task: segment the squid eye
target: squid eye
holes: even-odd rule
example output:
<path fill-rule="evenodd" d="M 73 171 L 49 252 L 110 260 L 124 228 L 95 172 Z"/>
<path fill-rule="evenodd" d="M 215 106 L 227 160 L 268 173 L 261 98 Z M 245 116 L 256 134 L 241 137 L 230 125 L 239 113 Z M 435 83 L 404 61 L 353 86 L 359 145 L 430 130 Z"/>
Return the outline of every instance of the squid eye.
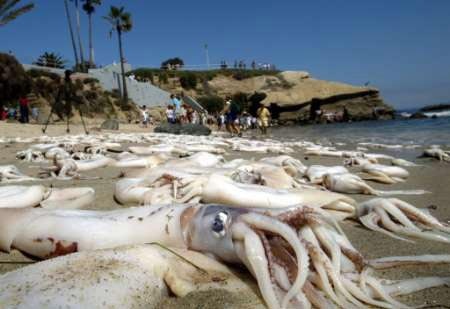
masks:
<path fill-rule="evenodd" d="M 213 221 L 212 226 L 213 235 L 219 238 L 225 236 L 226 232 L 226 227 L 229 216 L 229 214 L 225 212 L 219 212 L 215 217 Z"/>

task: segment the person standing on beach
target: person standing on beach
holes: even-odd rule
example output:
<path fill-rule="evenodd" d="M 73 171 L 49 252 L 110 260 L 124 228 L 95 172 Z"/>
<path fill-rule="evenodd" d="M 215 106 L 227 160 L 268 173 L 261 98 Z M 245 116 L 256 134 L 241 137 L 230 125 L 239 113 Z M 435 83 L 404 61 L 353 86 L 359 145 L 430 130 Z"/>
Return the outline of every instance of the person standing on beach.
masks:
<path fill-rule="evenodd" d="M 149 119 L 149 115 L 148 111 L 145 104 L 144 106 L 143 104 L 142 111 L 142 121 L 143 127 L 147 128 L 148 126 Z"/>
<path fill-rule="evenodd" d="M 267 134 L 267 128 L 268 128 L 271 116 L 270 112 L 266 106 L 262 104 L 260 104 L 260 106 L 257 111 L 258 119 L 258 123 L 262 134 L 265 135 Z"/>
<path fill-rule="evenodd" d="M 24 97 L 22 97 L 19 99 L 20 111 L 20 122 L 23 123 L 29 123 L 29 102 L 28 98 Z"/>
<path fill-rule="evenodd" d="M 174 110 L 176 116 L 176 120 L 178 120 L 179 121 L 181 117 L 181 102 L 176 96 L 172 94 L 170 97 L 171 99 Z"/>

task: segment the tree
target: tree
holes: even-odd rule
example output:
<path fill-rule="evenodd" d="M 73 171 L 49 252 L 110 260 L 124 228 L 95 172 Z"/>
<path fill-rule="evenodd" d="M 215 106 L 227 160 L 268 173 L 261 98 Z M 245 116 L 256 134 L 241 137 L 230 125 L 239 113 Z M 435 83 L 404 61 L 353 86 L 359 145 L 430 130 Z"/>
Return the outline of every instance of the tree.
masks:
<path fill-rule="evenodd" d="M 12 21 L 21 15 L 33 9 L 34 7 L 34 3 L 29 3 L 18 8 L 14 9 L 14 7 L 21 1 L 19 0 L 0 0 L 0 27 L 3 26 Z"/>
<path fill-rule="evenodd" d="M 103 17 L 111 24 L 110 37 L 113 31 L 116 31 L 118 38 L 120 58 L 122 78 L 122 86 L 123 90 L 122 95 L 123 103 L 122 105 L 123 109 L 128 102 L 128 96 L 126 82 L 124 66 L 124 61 L 122 41 L 122 33 L 131 31 L 133 26 L 130 12 L 125 12 L 124 6 L 120 7 L 111 6 L 108 16 Z"/>
<path fill-rule="evenodd" d="M 184 62 L 181 58 L 177 57 L 173 58 L 168 59 L 161 63 L 161 69 L 169 69 L 169 67 L 171 67 L 175 69 L 180 68 L 184 66 Z"/>
<path fill-rule="evenodd" d="M 20 97 L 28 94 L 30 90 L 31 85 L 31 81 L 29 77 L 24 70 L 21 64 L 17 61 L 15 57 L 7 54 L 0 53 L 0 105 L 7 103 L 11 103 L 18 100 Z"/>
<path fill-rule="evenodd" d="M 223 110 L 224 106 L 224 101 L 221 97 L 217 96 L 204 96 L 197 99 L 198 101 L 202 106 L 204 108 L 211 114 L 215 114 L 220 112 Z"/>
<path fill-rule="evenodd" d="M 74 4 L 76 9 L 76 21 L 77 29 L 76 34 L 77 32 L 77 38 L 79 47 L 80 57 L 80 62 L 81 68 L 84 72 L 85 68 L 84 52 L 82 42 L 80 33 L 81 31 L 80 19 L 79 8 L 79 0 L 70 0 L 75 3 Z"/>
<path fill-rule="evenodd" d="M 33 64 L 40 66 L 47 67 L 62 69 L 64 69 L 67 61 L 57 54 L 52 52 L 46 52 L 40 56 L 39 57 Z"/>
<path fill-rule="evenodd" d="M 78 52 L 76 46 L 74 35 L 71 18 L 67 0 L 64 0 L 65 11 L 69 29 L 69 31 L 71 39 L 72 47 L 74 52 L 75 62 L 75 70 L 78 70 L 80 66 L 79 58 L 78 56 Z"/>
<path fill-rule="evenodd" d="M 88 15 L 89 25 L 89 67 L 95 67 L 94 52 L 93 44 L 92 25 L 92 15 L 95 11 L 95 7 L 99 5 L 101 5 L 101 0 L 83 0 L 84 2 L 83 9 L 86 13 Z"/>
<path fill-rule="evenodd" d="M 195 89 L 197 85 L 197 76 L 192 72 L 181 72 L 183 73 L 179 78 L 180 84 L 182 87 L 182 88 L 187 90 L 191 89 Z"/>

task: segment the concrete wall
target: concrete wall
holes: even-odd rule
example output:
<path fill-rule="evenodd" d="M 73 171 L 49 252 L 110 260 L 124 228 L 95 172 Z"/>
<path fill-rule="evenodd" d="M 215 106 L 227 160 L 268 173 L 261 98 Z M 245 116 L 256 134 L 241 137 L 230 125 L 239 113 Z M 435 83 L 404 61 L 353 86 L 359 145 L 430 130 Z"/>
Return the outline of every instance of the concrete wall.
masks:
<path fill-rule="evenodd" d="M 138 105 L 140 106 L 144 105 L 152 107 L 159 106 L 166 106 L 170 101 L 170 94 L 167 92 L 147 82 L 140 82 L 135 80 L 134 78 L 126 77 L 127 88 L 129 97 Z M 99 80 L 105 90 L 122 89 L 122 84 L 120 64 L 114 64 L 98 69 L 90 69 L 89 74 Z M 125 71 L 128 72 L 132 69 L 129 64 L 125 64 Z"/>
<path fill-rule="evenodd" d="M 167 92 L 147 82 L 139 82 L 130 77 L 126 77 L 127 88 L 129 97 L 138 105 L 141 106 L 145 105 L 149 107 L 164 106 L 170 103 L 170 94 Z M 89 69 L 88 76 L 98 79 L 101 85 L 105 90 L 122 89 L 122 81 L 120 72 L 121 72 L 120 64 L 113 64 L 97 69 Z M 50 68 L 33 65 L 23 64 L 25 70 L 35 69 L 42 70 L 58 74 L 62 76 L 64 75 L 64 69 L 60 69 Z M 131 69 L 131 65 L 125 63 L 125 72 L 129 72 Z"/>

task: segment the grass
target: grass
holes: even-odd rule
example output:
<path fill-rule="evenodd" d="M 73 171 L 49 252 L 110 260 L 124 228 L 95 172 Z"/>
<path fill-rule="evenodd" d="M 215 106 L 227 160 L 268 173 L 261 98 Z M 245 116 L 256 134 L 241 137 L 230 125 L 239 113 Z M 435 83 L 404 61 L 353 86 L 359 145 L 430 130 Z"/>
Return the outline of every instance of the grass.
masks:
<path fill-rule="evenodd" d="M 162 76 L 166 75 L 170 78 L 184 78 L 188 75 L 191 76 L 195 76 L 197 81 L 207 81 L 211 80 L 217 76 L 230 76 L 238 80 L 242 80 L 254 77 L 266 75 L 276 75 L 281 72 L 277 70 L 258 70 L 236 69 L 228 69 L 206 70 L 175 70 L 171 71 L 154 68 L 138 68 L 126 74 L 129 75 L 135 75 L 137 78 L 148 79 L 152 80 L 155 76 Z"/>

